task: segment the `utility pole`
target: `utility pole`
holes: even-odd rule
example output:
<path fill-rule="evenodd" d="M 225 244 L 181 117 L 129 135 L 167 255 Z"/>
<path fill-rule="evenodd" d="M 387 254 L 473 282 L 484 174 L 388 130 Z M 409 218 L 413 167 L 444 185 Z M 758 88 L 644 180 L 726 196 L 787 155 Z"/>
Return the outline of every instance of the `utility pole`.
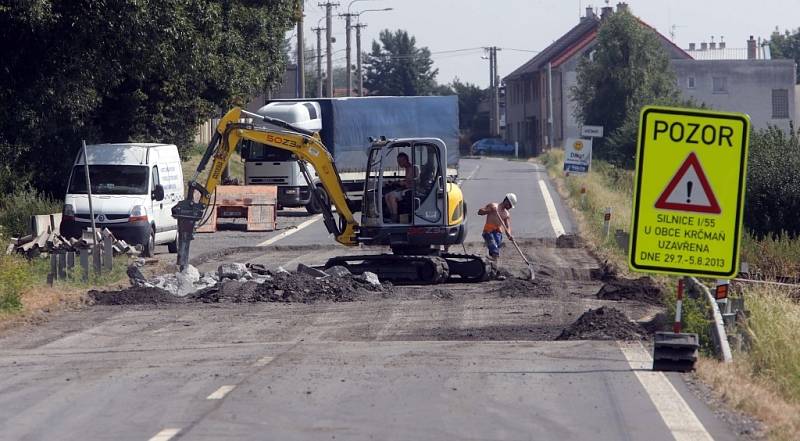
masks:
<path fill-rule="evenodd" d="M 496 136 L 500 136 L 500 114 L 499 91 L 500 77 L 498 73 L 497 58 L 497 51 L 500 50 L 496 47 L 493 47 L 494 56 L 493 59 L 494 84 L 493 95 L 493 111 L 495 116 L 494 121 L 494 125 L 493 130 Z"/>
<path fill-rule="evenodd" d="M 364 96 L 363 91 L 363 83 L 362 60 L 361 37 L 361 28 L 366 27 L 366 24 L 357 23 L 354 27 L 356 28 L 356 49 L 357 53 L 356 56 L 357 74 L 358 94 L 359 98 Z"/>
<path fill-rule="evenodd" d="M 495 65 L 495 46 L 486 48 L 489 52 L 489 70 L 490 80 L 489 87 L 490 97 L 489 128 L 490 136 L 492 137 L 496 136 L 495 129 L 496 126 L 495 121 L 496 117 L 495 112 L 495 101 L 496 97 L 495 90 L 495 82 L 496 78 Z"/>
<path fill-rule="evenodd" d="M 358 17 L 358 13 L 349 13 L 340 14 L 340 17 L 345 17 L 346 29 L 346 76 L 347 92 L 346 96 L 351 96 L 353 88 L 351 66 L 352 68 L 351 47 L 351 39 L 352 17 Z"/>
<path fill-rule="evenodd" d="M 304 26 L 304 0 L 298 0 L 297 19 L 297 85 L 296 89 L 298 98 L 306 98 L 305 83 L 305 55 Z"/>
<path fill-rule="evenodd" d="M 329 2 L 319 4 L 319 6 L 324 6 L 326 9 L 326 54 L 326 69 L 327 77 L 326 82 L 328 97 L 333 97 L 333 70 L 332 47 L 332 8 L 335 6 L 339 6 L 339 3 L 335 3 L 328 1 Z"/>
<path fill-rule="evenodd" d="M 316 37 L 317 41 L 316 46 L 317 50 L 316 51 L 317 65 L 316 69 L 317 85 L 317 90 L 316 97 L 323 97 L 322 70 L 322 60 L 321 37 L 321 31 L 325 29 L 325 28 L 316 27 L 311 30 L 316 32 Z"/>

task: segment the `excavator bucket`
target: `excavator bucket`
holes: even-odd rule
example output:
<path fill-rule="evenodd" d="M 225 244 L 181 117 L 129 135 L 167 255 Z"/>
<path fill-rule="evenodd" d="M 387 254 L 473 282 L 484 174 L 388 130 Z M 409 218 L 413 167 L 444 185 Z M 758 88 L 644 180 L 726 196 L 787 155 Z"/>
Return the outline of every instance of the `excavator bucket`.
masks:
<path fill-rule="evenodd" d="M 672 371 L 687 372 L 693 370 L 698 355 L 699 341 L 697 334 L 689 333 L 656 332 L 654 340 L 653 367 L 653 371 Z"/>

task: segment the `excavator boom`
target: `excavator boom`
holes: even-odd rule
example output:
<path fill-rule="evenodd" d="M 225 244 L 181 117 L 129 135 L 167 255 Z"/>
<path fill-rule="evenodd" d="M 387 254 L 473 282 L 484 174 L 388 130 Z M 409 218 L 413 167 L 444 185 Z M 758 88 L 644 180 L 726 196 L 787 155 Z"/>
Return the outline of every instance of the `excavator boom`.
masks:
<path fill-rule="evenodd" d="M 340 244 L 351 246 L 357 245 L 356 236 L 358 225 L 353 215 L 352 203 L 348 200 L 331 155 L 321 142 L 318 134 L 294 127 L 283 121 L 247 113 L 238 108 L 233 108 L 221 119 L 201 161 L 188 185 L 187 197 L 173 208 L 172 214 L 178 221 L 178 265 L 182 270 L 188 263 L 189 250 L 195 227 L 201 222 L 211 200 L 211 196 L 221 181 L 223 173 L 240 140 L 249 140 L 269 146 L 289 151 L 298 158 L 307 181 L 312 188 L 312 195 L 323 209 L 324 223 Z M 339 219 L 337 223 L 328 204 L 323 204 L 318 192 L 313 186 L 310 176 L 303 163 L 310 163 L 316 170 L 322 186 L 336 209 Z M 261 127 L 241 122 L 243 114 L 247 116 L 255 116 L 267 123 L 272 127 Z M 213 156 L 213 161 L 205 186 L 201 185 L 197 180 Z"/>

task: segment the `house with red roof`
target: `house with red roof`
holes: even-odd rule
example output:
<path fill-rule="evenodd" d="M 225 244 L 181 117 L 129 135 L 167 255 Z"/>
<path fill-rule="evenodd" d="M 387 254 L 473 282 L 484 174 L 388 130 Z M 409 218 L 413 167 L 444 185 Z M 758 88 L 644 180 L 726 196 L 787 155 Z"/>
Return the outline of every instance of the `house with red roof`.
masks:
<path fill-rule="evenodd" d="M 574 116 L 575 104 L 571 98 L 570 89 L 577 84 L 577 67 L 581 57 L 589 56 L 596 43 L 597 32 L 601 22 L 615 12 L 613 7 L 608 6 L 601 8 L 601 15 L 597 16 L 591 7 L 586 8 L 585 16 L 580 19 L 579 23 L 558 39 L 503 79 L 506 92 L 506 140 L 511 143 L 518 142 L 521 155 L 531 156 L 539 154 L 546 146 L 561 146 L 566 138 L 577 138 L 580 134 L 580 124 Z M 674 60 L 691 60 L 692 56 L 656 31 L 670 58 Z M 618 3 L 617 11 L 627 10 L 627 3 Z M 650 26 L 640 20 L 644 26 Z"/>

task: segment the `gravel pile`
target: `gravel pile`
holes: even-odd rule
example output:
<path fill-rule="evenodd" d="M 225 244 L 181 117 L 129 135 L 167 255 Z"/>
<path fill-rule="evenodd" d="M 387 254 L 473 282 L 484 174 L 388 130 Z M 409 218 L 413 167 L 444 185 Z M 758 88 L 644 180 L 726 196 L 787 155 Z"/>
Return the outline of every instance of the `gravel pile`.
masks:
<path fill-rule="evenodd" d="M 235 281 L 225 281 L 214 287 L 207 288 L 190 295 L 190 299 L 197 301 L 210 303 L 225 302 L 239 303 L 254 302 L 311 303 L 320 301 L 337 302 L 348 302 L 366 298 L 377 293 L 383 293 L 391 288 L 385 285 L 374 285 L 355 276 L 331 277 L 318 278 L 304 273 L 296 273 L 290 274 L 282 273 L 260 283 Z"/>
<path fill-rule="evenodd" d="M 100 305 L 143 305 L 183 303 L 186 300 L 160 288 L 138 286 L 116 291 L 100 291 L 92 290 L 87 293 L 93 304 Z"/>
<path fill-rule="evenodd" d="M 500 297 L 521 298 L 532 297 L 539 297 L 552 296 L 554 292 L 550 282 L 541 278 L 533 280 L 514 278 L 508 278 L 502 282 L 500 286 L 493 289 L 494 294 L 495 292 Z"/>
<path fill-rule="evenodd" d="M 619 279 L 607 281 L 601 288 L 596 295 L 598 299 L 619 301 L 620 300 L 632 300 L 655 305 L 663 305 L 663 297 L 661 289 L 654 284 L 653 280 L 649 277 L 642 277 L 637 279 Z"/>
<path fill-rule="evenodd" d="M 571 325 L 563 330 L 556 340 L 621 340 L 628 341 L 643 340 L 647 338 L 647 332 L 637 324 L 629 320 L 624 313 L 614 308 L 604 306 L 598 309 L 589 310 L 583 314 Z"/>

